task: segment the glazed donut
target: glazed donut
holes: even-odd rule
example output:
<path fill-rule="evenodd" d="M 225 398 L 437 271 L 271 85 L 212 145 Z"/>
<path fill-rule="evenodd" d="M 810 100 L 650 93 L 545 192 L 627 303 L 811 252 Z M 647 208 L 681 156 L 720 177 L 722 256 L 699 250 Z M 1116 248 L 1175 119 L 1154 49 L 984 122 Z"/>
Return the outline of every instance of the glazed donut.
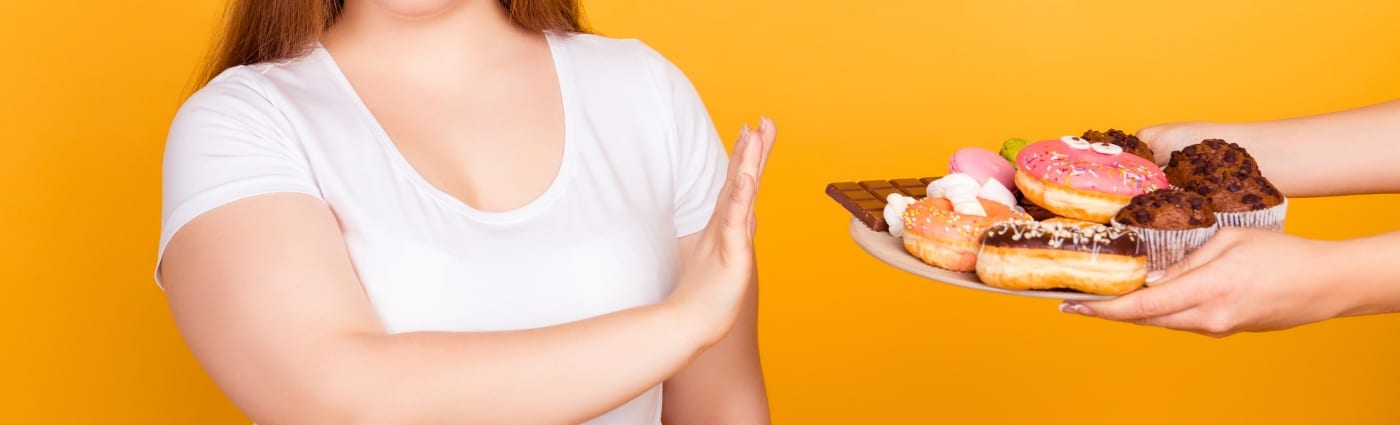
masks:
<path fill-rule="evenodd" d="M 976 274 L 986 286 L 1014 290 L 1070 289 L 1090 294 L 1119 295 L 1133 291 L 1145 283 L 1147 271 L 1147 258 L 1136 232 L 1132 229 L 1095 224 L 1087 226 L 1065 223 L 1025 222 L 1002 222 L 991 226 L 981 239 L 981 248 L 976 263 Z"/>
<path fill-rule="evenodd" d="M 908 206 L 903 215 L 903 243 L 906 251 L 928 264 L 953 271 L 970 272 L 975 269 L 980 238 L 986 229 L 996 223 L 1011 220 L 1032 220 L 1027 214 L 997 202 L 977 198 L 986 216 L 959 213 L 954 210 L 953 203 L 943 198 L 926 198 Z"/>
<path fill-rule="evenodd" d="M 1105 224 L 1135 196 L 1161 188 L 1168 187 L 1169 183 L 1161 169 L 1154 163 L 1138 156 L 1124 153 L 1121 147 L 1105 143 L 1091 143 L 1078 137 L 1066 136 L 1059 140 L 1046 140 L 1026 146 L 1017 156 L 1016 185 L 1028 200 L 1061 216 Z"/>

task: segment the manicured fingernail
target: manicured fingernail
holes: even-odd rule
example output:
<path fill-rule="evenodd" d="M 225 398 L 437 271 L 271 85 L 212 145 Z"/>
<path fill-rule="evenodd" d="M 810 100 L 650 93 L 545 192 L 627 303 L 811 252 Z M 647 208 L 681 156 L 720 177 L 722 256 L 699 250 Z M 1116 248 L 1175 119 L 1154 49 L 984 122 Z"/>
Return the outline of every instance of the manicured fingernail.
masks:
<path fill-rule="evenodd" d="M 1073 307 L 1074 312 L 1081 315 L 1088 316 L 1094 316 L 1095 314 L 1093 310 L 1087 306 L 1082 304 L 1075 304 Z"/>
<path fill-rule="evenodd" d="M 771 129 L 772 124 L 771 119 L 765 116 L 761 116 L 760 121 L 760 129 L 766 131 Z"/>
<path fill-rule="evenodd" d="M 743 139 L 747 138 L 751 130 L 747 123 L 745 123 L 742 127 L 741 129 L 740 138 Z"/>
<path fill-rule="evenodd" d="M 1156 271 L 1152 271 L 1147 274 L 1146 279 L 1146 283 L 1152 283 L 1161 280 L 1165 275 L 1165 270 L 1158 270 Z"/>
<path fill-rule="evenodd" d="M 1068 302 L 1062 302 L 1059 307 L 1059 312 L 1066 313 L 1078 314 L 1088 316 L 1093 316 L 1094 314 L 1090 308 L 1082 304 L 1066 301 Z"/>

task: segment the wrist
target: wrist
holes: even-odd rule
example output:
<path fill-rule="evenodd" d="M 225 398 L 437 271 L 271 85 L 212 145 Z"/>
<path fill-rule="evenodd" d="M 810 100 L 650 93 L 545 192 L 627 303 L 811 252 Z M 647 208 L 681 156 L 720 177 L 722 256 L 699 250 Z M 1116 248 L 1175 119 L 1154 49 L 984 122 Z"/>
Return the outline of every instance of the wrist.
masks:
<path fill-rule="evenodd" d="M 654 306 L 654 316 L 688 351 L 697 355 L 715 343 L 719 339 L 712 336 L 715 332 L 693 304 L 685 298 L 678 298 L 673 296 Z"/>
<path fill-rule="evenodd" d="M 1339 292 L 1345 301 L 1344 305 L 1338 316 L 1353 316 L 1386 313 L 1400 312 L 1400 287 L 1395 287 L 1387 276 L 1394 276 L 1387 268 L 1398 268 L 1390 264 L 1385 257 L 1393 251 L 1382 244 L 1373 244 L 1374 238 L 1365 238 L 1352 240 L 1320 242 L 1329 246 L 1324 249 L 1322 259 L 1319 263 L 1327 266 L 1324 272 L 1335 274 L 1333 290 Z"/>

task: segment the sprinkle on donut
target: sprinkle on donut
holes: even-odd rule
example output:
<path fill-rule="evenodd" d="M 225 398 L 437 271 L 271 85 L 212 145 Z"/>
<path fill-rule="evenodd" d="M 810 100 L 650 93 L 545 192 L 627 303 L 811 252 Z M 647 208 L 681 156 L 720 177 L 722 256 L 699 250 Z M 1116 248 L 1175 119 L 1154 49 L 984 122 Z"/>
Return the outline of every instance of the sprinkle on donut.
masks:
<path fill-rule="evenodd" d="M 1031 176 L 1047 182 L 1080 190 L 1088 190 L 1119 195 L 1133 196 L 1169 186 L 1164 173 L 1152 162 L 1138 156 L 1124 153 L 1120 147 L 1107 144 L 1100 146 L 1078 137 L 1067 136 L 1059 140 L 1050 140 L 1034 143 L 1023 149 L 1017 157 L 1017 167 Z"/>

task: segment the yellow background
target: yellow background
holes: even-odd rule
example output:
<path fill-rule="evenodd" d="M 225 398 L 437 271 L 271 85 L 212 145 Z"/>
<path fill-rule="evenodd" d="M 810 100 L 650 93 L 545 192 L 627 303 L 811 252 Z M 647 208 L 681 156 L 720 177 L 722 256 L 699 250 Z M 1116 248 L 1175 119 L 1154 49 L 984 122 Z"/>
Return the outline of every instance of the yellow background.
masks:
<path fill-rule="evenodd" d="M 1400 97 L 1400 3 L 1392 1 L 1090 1 L 588 0 L 585 5 L 597 29 L 608 35 L 642 38 L 681 66 L 697 84 L 725 136 L 764 113 L 776 118 L 783 133 L 761 196 L 762 345 L 774 419 L 779 423 L 1400 423 L 1400 315 L 1339 320 L 1284 332 L 1217 339 L 1058 314 L 1055 302 L 987 294 L 919 280 L 865 257 L 845 234 L 847 215 L 821 193 L 828 181 L 942 174 L 949 152 L 966 145 L 994 148 L 1006 137 L 1051 137 L 1092 128 L 1128 128 L 1175 120 L 1256 120 L 1322 112 Z M 247 422 L 218 392 L 182 344 L 150 274 L 158 236 L 160 155 L 167 126 L 217 19 L 221 0 L 79 1 L 0 1 L 0 195 L 0 321 L 5 327 L 0 362 L 0 422 L 16 423 L 242 424 Z M 1395 230 L 1396 195 L 1295 201 L 1287 231 L 1309 237 L 1337 239 Z"/>

